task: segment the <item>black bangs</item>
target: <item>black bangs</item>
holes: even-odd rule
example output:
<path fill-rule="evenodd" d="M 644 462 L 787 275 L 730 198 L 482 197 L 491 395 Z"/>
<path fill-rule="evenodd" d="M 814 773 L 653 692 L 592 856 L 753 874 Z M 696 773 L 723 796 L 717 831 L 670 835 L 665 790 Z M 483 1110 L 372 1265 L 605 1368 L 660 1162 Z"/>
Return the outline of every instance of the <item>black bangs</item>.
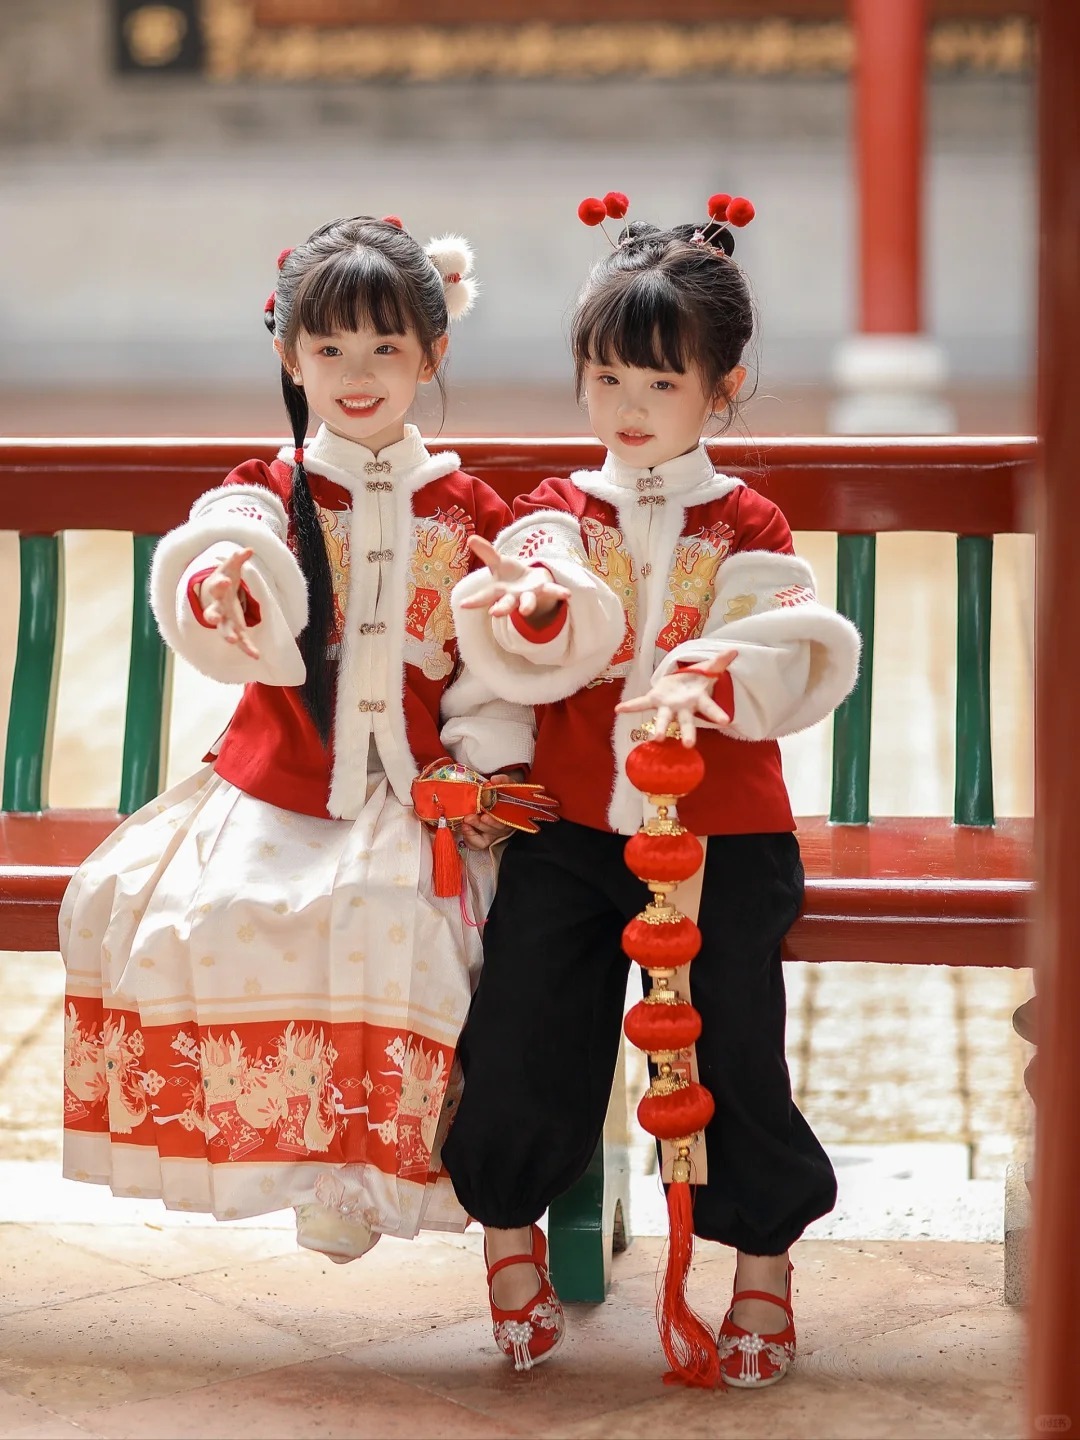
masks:
<path fill-rule="evenodd" d="M 609 282 L 585 296 L 573 320 L 572 349 L 580 388 L 582 372 L 587 364 L 609 365 L 616 362 L 635 368 L 683 373 L 700 358 L 700 325 L 669 276 L 657 269 L 615 272 L 609 276 Z"/>
<path fill-rule="evenodd" d="M 332 254 L 309 270 L 297 287 L 285 339 L 287 347 L 293 346 L 300 331 L 319 336 L 368 328 L 381 335 L 398 335 L 423 332 L 422 318 L 416 311 L 408 280 L 394 260 L 376 249 L 365 246 L 354 246 Z"/>

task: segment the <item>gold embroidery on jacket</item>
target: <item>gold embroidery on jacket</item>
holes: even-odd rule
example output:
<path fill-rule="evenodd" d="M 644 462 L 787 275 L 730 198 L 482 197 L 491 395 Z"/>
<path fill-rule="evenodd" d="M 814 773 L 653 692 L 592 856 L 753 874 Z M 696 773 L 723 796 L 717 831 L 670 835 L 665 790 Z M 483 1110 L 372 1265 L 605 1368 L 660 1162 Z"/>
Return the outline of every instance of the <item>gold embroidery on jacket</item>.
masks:
<path fill-rule="evenodd" d="M 406 597 L 406 658 L 409 663 L 416 664 L 429 679 L 446 679 L 454 670 L 454 656 L 445 648 L 454 638 L 450 596 L 454 586 L 468 573 L 470 557 L 466 542 L 475 529 L 473 518 L 459 506 L 451 506 L 446 510 L 438 510 L 431 516 L 416 517 L 413 528 L 413 543 Z"/>
<path fill-rule="evenodd" d="M 656 647 L 666 652 L 689 640 L 697 639 L 703 632 L 716 594 L 716 576 L 721 565 L 730 552 L 735 533 L 727 523 L 720 521 L 679 539 L 673 555 L 664 605 L 664 624 L 656 638 Z"/>
<path fill-rule="evenodd" d="M 598 684 L 624 674 L 635 653 L 637 629 L 637 599 L 635 566 L 632 558 L 624 546 L 624 538 L 621 530 L 590 517 L 582 517 L 581 529 L 590 568 L 607 584 L 619 599 L 624 611 L 625 625 L 622 642 L 603 673 L 591 684 Z"/>

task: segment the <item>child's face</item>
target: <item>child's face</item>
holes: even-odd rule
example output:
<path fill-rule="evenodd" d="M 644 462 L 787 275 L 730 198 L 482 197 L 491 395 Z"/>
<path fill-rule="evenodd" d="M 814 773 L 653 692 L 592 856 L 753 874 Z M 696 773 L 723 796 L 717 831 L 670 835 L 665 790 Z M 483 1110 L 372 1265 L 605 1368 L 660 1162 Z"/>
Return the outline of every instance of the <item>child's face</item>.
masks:
<path fill-rule="evenodd" d="M 419 384 L 431 381 L 448 343 L 445 335 L 436 344 L 435 364 L 427 359 L 416 335 L 381 335 L 367 328 L 318 337 L 301 330 L 295 354 L 282 357 L 294 379 L 303 386 L 310 410 L 336 434 L 365 445 L 374 452 L 403 438 L 405 420 Z M 275 348 L 282 354 L 280 342 L 275 341 Z"/>
<path fill-rule="evenodd" d="M 590 363 L 584 369 L 584 391 L 594 433 L 612 453 L 631 466 L 651 469 L 693 449 L 697 445 L 710 415 L 723 399 L 724 390 L 717 396 L 707 393 L 699 368 L 693 365 L 684 373 L 640 369 L 617 362 L 606 366 Z"/>

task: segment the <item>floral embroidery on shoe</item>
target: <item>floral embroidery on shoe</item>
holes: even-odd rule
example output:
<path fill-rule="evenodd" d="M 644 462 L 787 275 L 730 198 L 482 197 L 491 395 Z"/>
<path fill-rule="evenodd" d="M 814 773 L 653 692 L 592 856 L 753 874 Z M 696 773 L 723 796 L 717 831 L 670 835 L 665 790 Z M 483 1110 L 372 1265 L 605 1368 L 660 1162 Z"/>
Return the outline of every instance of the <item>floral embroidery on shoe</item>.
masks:
<path fill-rule="evenodd" d="M 530 1302 L 518 1310 L 503 1310 L 490 1300 L 494 1341 L 505 1356 L 513 1360 L 515 1372 L 528 1371 L 536 1364 L 550 1356 L 562 1341 L 565 1330 L 565 1317 L 562 1305 L 552 1286 L 547 1266 L 546 1242 L 542 1233 L 534 1225 L 532 1255 L 511 1257 L 489 1268 L 489 1288 L 495 1273 L 509 1264 L 530 1263 L 534 1265 L 540 1281 L 539 1290 Z"/>
<path fill-rule="evenodd" d="M 781 1378 L 788 1370 L 795 1357 L 795 1341 L 777 1341 L 754 1332 L 743 1331 L 727 1318 L 720 1332 L 718 1349 L 725 1380 L 749 1387 L 771 1383 Z M 738 1369 L 732 1362 L 739 1356 Z"/>
<path fill-rule="evenodd" d="M 786 1296 L 782 1299 L 758 1291 L 744 1291 L 735 1293 L 718 1335 L 718 1352 L 722 1377 L 726 1384 L 739 1388 L 758 1388 L 770 1385 L 782 1379 L 794 1363 L 796 1352 L 796 1335 L 791 1304 L 791 1283 L 792 1267 L 788 1265 Z M 734 1322 L 733 1315 L 736 1304 L 743 1299 L 763 1300 L 775 1304 L 785 1312 L 788 1322 L 782 1330 L 765 1335 L 747 1330 Z"/>

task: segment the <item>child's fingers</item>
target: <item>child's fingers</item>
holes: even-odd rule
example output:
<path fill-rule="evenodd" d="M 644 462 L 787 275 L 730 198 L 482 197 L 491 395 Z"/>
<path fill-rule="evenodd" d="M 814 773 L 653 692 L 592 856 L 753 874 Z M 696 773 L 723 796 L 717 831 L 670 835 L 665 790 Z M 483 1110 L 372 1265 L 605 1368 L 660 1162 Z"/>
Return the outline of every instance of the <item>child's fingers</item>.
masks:
<path fill-rule="evenodd" d="M 615 708 L 616 713 L 636 713 L 653 708 L 655 702 L 649 695 L 645 695 L 625 700 L 618 703 Z"/>
<path fill-rule="evenodd" d="M 713 675 L 719 675 L 725 672 L 738 654 L 737 650 L 732 649 L 713 658 L 706 666 L 702 666 L 698 672 Z"/>
<path fill-rule="evenodd" d="M 479 535 L 474 535 L 468 538 L 468 548 L 484 565 L 491 569 L 499 563 L 500 559 L 499 553 L 491 542 Z"/>
<path fill-rule="evenodd" d="M 527 617 L 535 610 L 537 601 L 535 592 L 531 591 L 525 591 L 518 597 L 518 609 L 523 617 Z"/>
<path fill-rule="evenodd" d="M 727 725 L 730 721 L 730 716 L 717 703 L 707 696 L 702 696 L 698 702 L 698 710 L 706 718 L 719 725 Z"/>
<path fill-rule="evenodd" d="M 488 608 L 493 601 L 502 593 L 499 588 L 493 585 L 489 585 L 478 591 L 473 595 L 458 602 L 459 608 L 466 610 Z"/>
<path fill-rule="evenodd" d="M 250 548 L 245 548 L 234 553 L 221 567 L 222 571 L 230 577 L 235 583 L 239 584 L 243 565 L 252 558 L 254 551 Z"/>
<path fill-rule="evenodd" d="M 696 726 L 693 711 L 688 708 L 683 708 L 678 711 L 678 722 L 681 742 L 688 749 L 694 746 L 696 739 Z"/>
<path fill-rule="evenodd" d="M 518 596 L 512 592 L 504 592 L 490 607 L 489 612 L 493 617 L 500 618 L 512 614 L 518 607 Z"/>

